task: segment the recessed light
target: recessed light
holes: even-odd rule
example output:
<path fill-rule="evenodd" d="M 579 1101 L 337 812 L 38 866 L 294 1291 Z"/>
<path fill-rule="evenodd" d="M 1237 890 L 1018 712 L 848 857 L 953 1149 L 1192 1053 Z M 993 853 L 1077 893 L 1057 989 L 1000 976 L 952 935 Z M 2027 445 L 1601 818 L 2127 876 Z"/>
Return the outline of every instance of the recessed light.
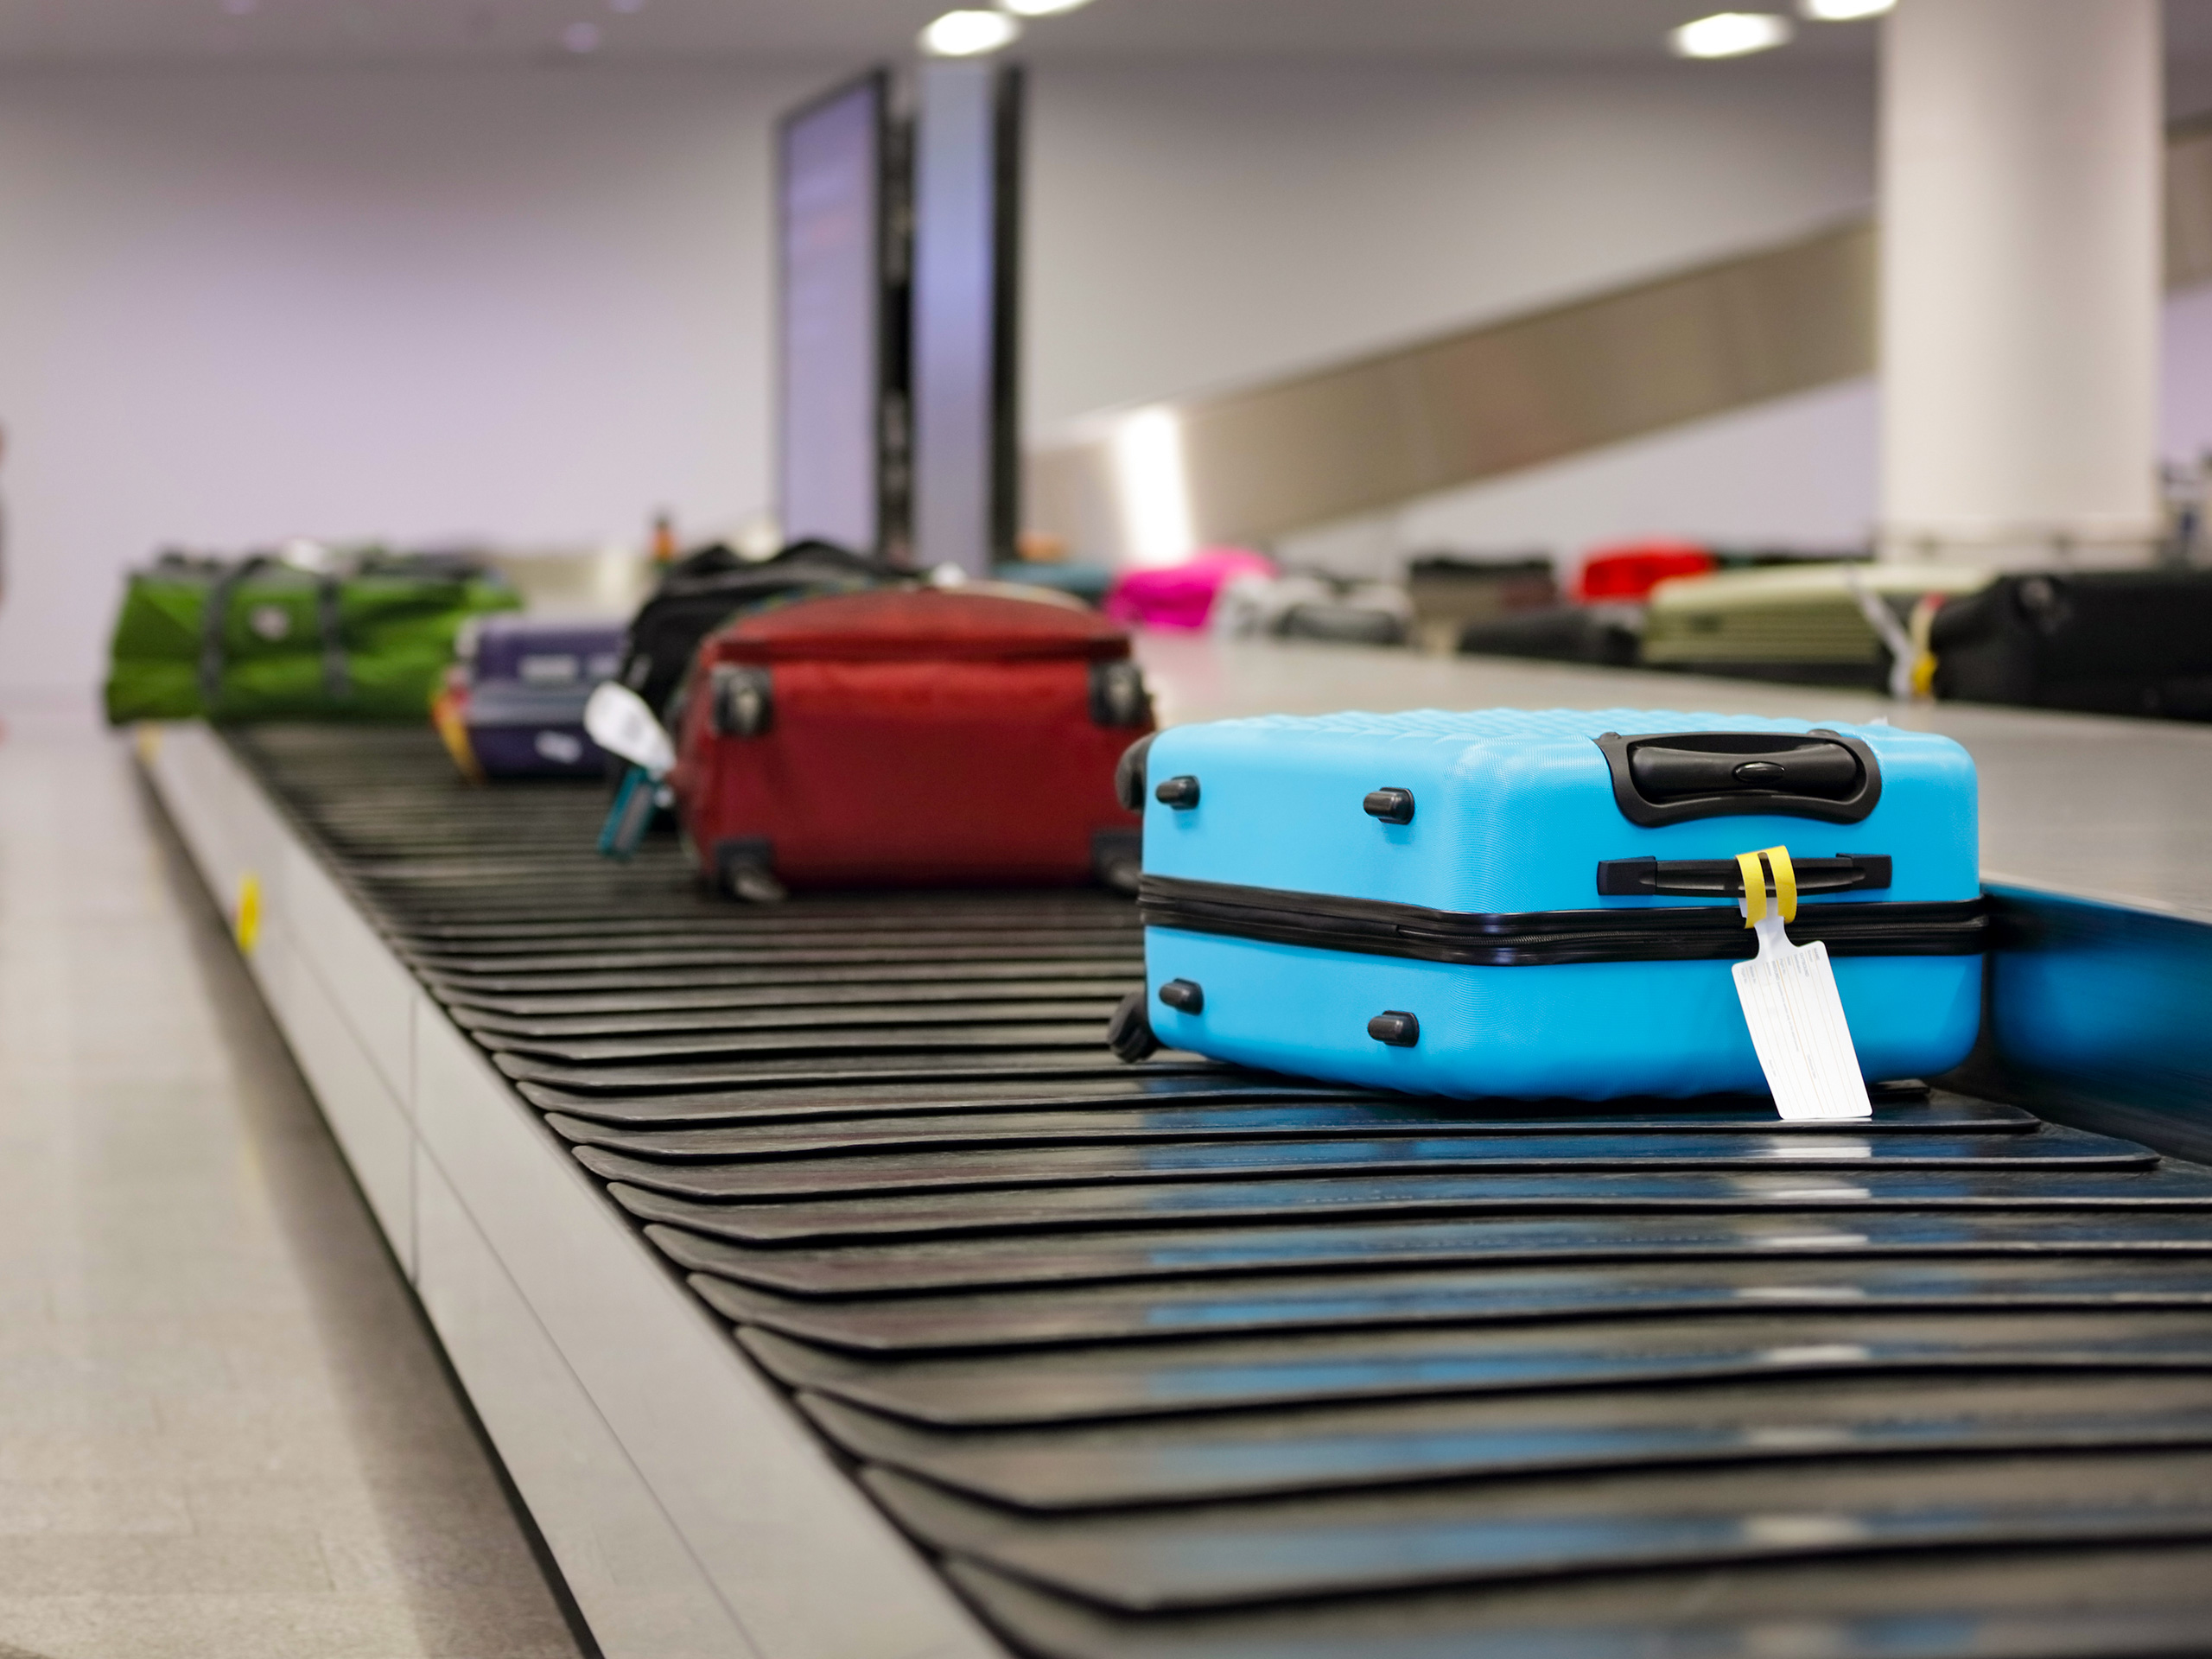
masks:
<path fill-rule="evenodd" d="M 1031 18 L 1052 16 L 1071 11 L 1089 3 L 1090 0 L 998 0 L 1001 9 L 1019 16 Z"/>
<path fill-rule="evenodd" d="M 580 55 L 588 54 L 597 51 L 602 43 L 602 32 L 597 24 L 588 22 L 576 22 L 567 25 L 562 31 L 559 38 L 562 47 L 569 53 Z"/>
<path fill-rule="evenodd" d="M 1833 22 L 1851 21 L 1872 17 L 1893 10 L 1897 0 L 1798 0 L 1798 10 L 1802 16 L 1815 21 Z"/>
<path fill-rule="evenodd" d="M 1715 59 L 1743 55 L 1777 47 L 1790 40 L 1794 29 L 1786 17 L 1767 13 L 1723 12 L 1700 18 L 1674 29 L 1669 35 L 1670 48 L 1678 56 L 1700 59 Z"/>
<path fill-rule="evenodd" d="M 924 51 L 932 55 L 957 57 L 985 54 L 1002 48 L 1020 35 L 1020 25 L 1014 18 L 997 10 L 957 10 L 941 15 L 922 31 L 919 42 Z"/>

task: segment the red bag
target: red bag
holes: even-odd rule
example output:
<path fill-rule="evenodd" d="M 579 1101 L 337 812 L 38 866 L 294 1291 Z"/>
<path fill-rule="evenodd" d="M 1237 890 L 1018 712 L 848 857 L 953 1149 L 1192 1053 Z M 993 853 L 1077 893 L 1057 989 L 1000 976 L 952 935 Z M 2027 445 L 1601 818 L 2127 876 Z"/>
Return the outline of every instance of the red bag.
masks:
<path fill-rule="evenodd" d="M 1674 577 L 1709 574 L 1718 568 L 1719 560 L 1710 550 L 1694 543 L 1656 541 L 1593 549 L 1582 564 L 1575 582 L 1574 596 L 1580 602 L 1643 602 L 1658 582 Z"/>
<path fill-rule="evenodd" d="M 691 671 L 671 779 L 687 836 L 709 877 L 741 898 L 775 898 L 785 886 L 1079 883 L 1096 877 L 1133 889 L 1139 862 L 1140 820 L 1116 798 L 1116 764 L 1135 739 L 1153 728 L 1149 702 L 1123 629 L 1090 610 L 1046 601 L 909 588 L 818 598 L 744 615 L 705 640 Z"/>

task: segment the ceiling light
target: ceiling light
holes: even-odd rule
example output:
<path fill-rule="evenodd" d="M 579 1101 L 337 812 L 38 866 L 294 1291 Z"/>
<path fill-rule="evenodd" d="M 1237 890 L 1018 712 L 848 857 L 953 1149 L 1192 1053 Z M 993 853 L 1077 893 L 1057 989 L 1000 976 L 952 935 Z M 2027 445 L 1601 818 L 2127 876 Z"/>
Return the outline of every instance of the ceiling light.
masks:
<path fill-rule="evenodd" d="M 222 9 L 226 14 L 233 16 L 242 16 L 249 15 L 257 10 L 258 0 L 222 0 Z"/>
<path fill-rule="evenodd" d="M 577 22 L 566 26 L 560 34 L 560 44 L 569 53 L 580 55 L 591 54 L 598 50 L 602 41 L 602 32 L 597 24 L 588 22 Z"/>
<path fill-rule="evenodd" d="M 1812 20 L 1827 22 L 1852 21 L 1876 16 L 1893 9 L 1897 0 L 1797 0 L 1800 15 Z"/>
<path fill-rule="evenodd" d="M 1017 16 L 1031 18 L 1058 15 L 1071 11 L 1088 3 L 1090 0 L 997 0 L 1001 9 Z"/>
<path fill-rule="evenodd" d="M 999 50 L 1012 42 L 1020 33 L 1020 25 L 1014 18 L 999 11 L 962 10 L 947 12 L 929 24 L 919 35 L 922 50 L 932 55 L 954 57 L 980 55 Z"/>
<path fill-rule="evenodd" d="M 645 0 L 608 0 L 609 9 L 619 15 L 635 15 L 644 9 Z"/>
<path fill-rule="evenodd" d="M 1788 19 L 1772 13 L 1722 12 L 1695 20 L 1669 32 L 1669 48 L 1679 57 L 1713 59 L 1742 55 L 1780 46 L 1791 38 L 1792 27 Z"/>

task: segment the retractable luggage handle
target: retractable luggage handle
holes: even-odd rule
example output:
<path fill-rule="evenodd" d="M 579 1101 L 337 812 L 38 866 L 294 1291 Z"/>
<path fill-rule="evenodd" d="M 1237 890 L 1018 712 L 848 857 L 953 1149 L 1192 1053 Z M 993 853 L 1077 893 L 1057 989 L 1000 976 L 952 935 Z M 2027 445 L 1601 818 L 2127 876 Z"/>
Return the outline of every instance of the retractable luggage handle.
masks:
<path fill-rule="evenodd" d="M 1626 735 L 1608 732 L 1593 740 L 1606 760 L 1617 805 L 1625 817 L 1639 826 L 1652 827 L 1729 815 L 1790 816 L 1840 823 L 1859 823 L 1872 812 L 1881 796 L 1879 762 L 1866 742 L 1817 727 L 1804 733 L 1694 732 Z"/>

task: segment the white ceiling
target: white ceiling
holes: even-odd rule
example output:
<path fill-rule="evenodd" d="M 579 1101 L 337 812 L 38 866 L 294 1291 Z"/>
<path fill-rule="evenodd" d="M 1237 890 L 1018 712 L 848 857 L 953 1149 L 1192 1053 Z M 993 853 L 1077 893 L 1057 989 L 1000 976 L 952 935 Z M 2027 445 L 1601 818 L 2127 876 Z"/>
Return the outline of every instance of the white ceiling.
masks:
<path fill-rule="evenodd" d="M 957 0 L 0 0 L 0 60 L 475 60 L 561 56 L 563 30 L 582 22 L 599 28 L 601 60 L 845 60 L 906 54 L 920 26 Z M 1033 22 L 1020 50 L 1038 61 L 1113 58 L 1661 58 L 1665 30 L 1713 7 L 1698 0 L 1096 0 L 1081 13 Z M 1808 26 L 1786 56 L 1865 56 L 1873 31 L 1866 25 Z"/>
<path fill-rule="evenodd" d="M 599 61 L 842 63 L 906 54 L 922 23 L 957 0 L 0 0 L 0 62 L 65 62 L 505 60 L 563 58 L 563 31 L 588 22 L 600 32 Z M 1096 0 L 1082 12 L 1033 23 L 1020 52 L 1038 62 L 1166 59 L 1655 61 L 1664 57 L 1664 32 L 1724 0 Z M 1791 46 L 1749 62 L 1869 61 L 1875 30 L 1871 24 L 1804 24 Z M 2167 0 L 2169 48 L 2177 56 L 2212 57 L 2212 0 Z M 1695 73 L 1732 73 L 1749 64 L 1695 67 Z"/>

